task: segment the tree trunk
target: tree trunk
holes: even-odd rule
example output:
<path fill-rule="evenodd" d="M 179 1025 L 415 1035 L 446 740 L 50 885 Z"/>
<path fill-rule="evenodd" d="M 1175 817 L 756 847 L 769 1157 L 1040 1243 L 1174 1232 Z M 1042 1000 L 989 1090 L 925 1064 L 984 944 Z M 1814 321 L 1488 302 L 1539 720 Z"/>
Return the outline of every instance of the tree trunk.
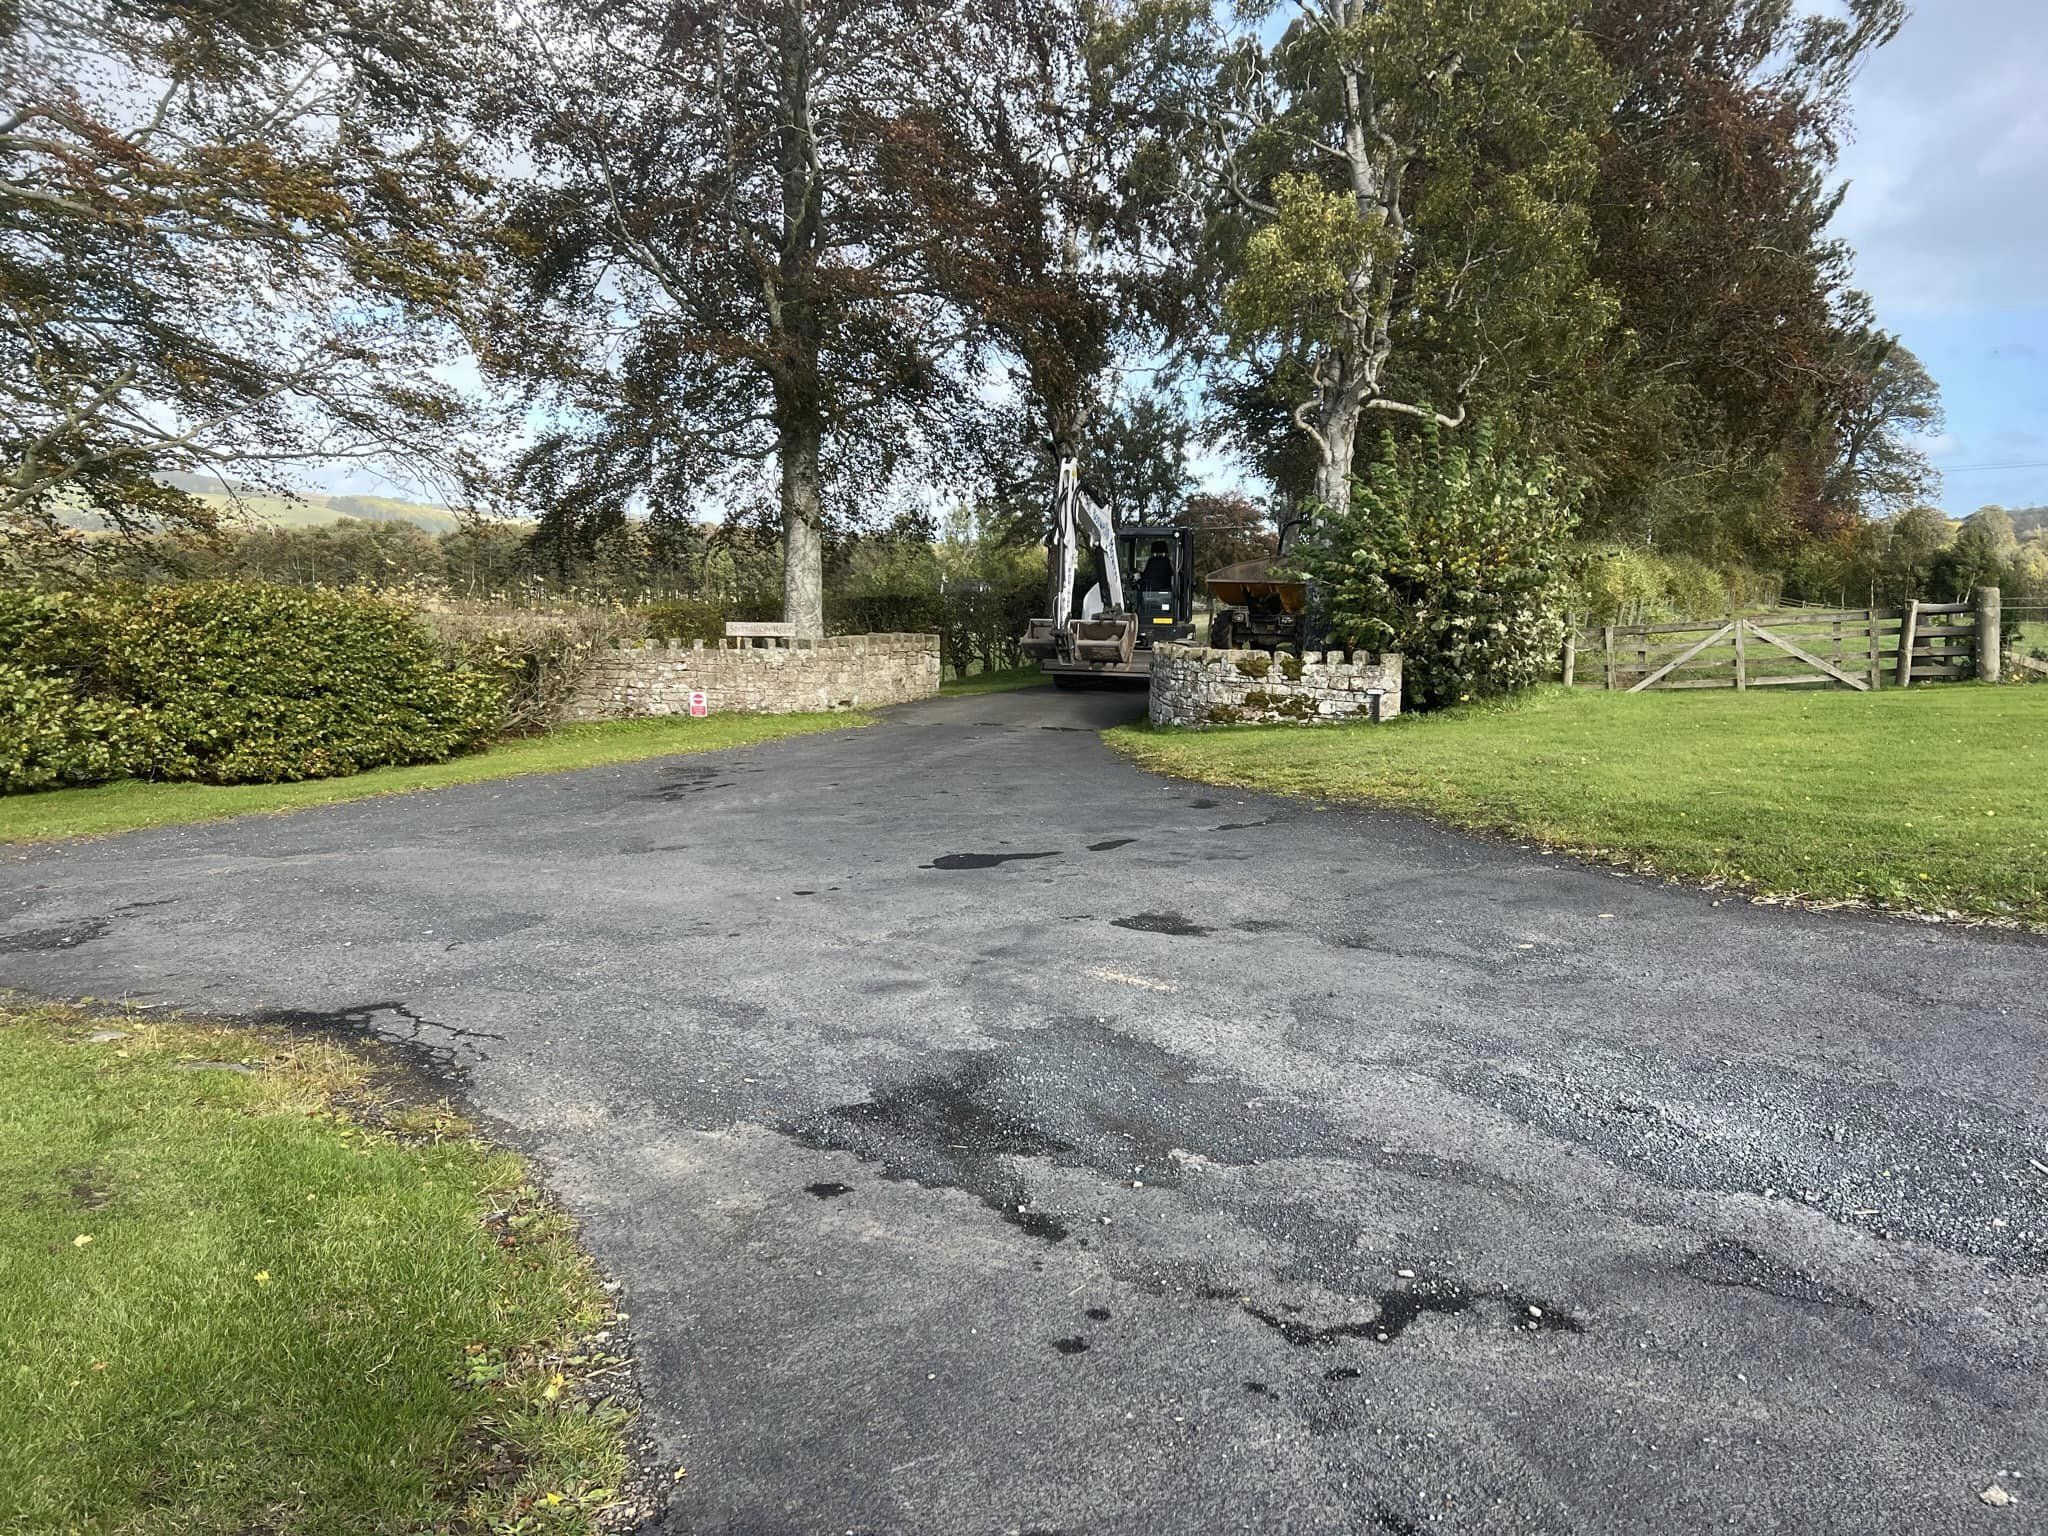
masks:
<path fill-rule="evenodd" d="M 1323 413 L 1317 429 L 1321 436 L 1321 457 L 1316 474 L 1315 495 L 1320 506 L 1328 512 L 1349 509 L 1356 438 L 1360 412 L 1358 406 L 1338 400 Z"/>
<path fill-rule="evenodd" d="M 819 429 L 815 422 L 801 422 L 784 428 L 780 444 L 781 500 L 785 565 L 783 621 L 794 626 L 797 638 L 818 639 L 824 636 L 822 506 Z"/>

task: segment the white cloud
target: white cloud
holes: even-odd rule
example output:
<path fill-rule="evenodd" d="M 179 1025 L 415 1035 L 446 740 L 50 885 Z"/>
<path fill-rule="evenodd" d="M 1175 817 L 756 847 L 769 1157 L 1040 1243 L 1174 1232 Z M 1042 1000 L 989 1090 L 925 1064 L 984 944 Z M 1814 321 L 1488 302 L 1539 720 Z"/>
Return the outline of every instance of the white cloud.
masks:
<path fill-rule="evenodd" d="M 1851 186 L 1835 228 L 1857 248 L 1857 283 L 1873 293 L 1884 315 L 2048 304 L 2048 299 L 2048 97 L 2039 78 L 2048 53 L 2048 8 L 2038 0 L 1925 0 L 1898 38 L 1874 57 L 1854 88 L 1855 138 L 1845 149 L 1841 170 Z"/>

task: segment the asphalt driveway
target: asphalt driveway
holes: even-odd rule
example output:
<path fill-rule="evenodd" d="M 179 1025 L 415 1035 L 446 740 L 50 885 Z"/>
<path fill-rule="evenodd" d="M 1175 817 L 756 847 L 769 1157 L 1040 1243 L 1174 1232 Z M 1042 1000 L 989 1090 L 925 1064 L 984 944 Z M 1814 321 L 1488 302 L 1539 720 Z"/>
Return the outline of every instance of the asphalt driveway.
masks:
<path fill-rule="evenodd" d="M 736 1536 L 1444 1532 L 2042 1532 L 2048 1512 L 2048 946 L 1910 923 L 1750 908 L 1380 816 L 1171 783 L 1125 766 L 1092 733 L 1137 701 L 1037 690 L 917 705 L 863 731 L 20 853 L 0 858 L 0 982 L 28 991 L 271 1013 L 415 1041 L 539 1156 L 627 1297 L 661 1456 L 685 1468 L 669 1529 Z"/>

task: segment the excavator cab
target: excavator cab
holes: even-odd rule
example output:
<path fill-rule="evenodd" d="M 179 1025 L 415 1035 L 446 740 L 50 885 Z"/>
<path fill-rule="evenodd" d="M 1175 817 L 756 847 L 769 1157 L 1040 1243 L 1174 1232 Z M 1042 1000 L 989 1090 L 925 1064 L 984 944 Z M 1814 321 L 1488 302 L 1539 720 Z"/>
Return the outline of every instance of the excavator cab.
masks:
<path fill-rule="evenodd" d="M 1154 642 L 1192 639 L 1193 572 L 1191 531 L 1181 528 L 1140 526 L 1117 531 L 1121 569 L 1127 573 L 1124 607 L 1137 618 L 1135 648 L 1149 649 Z"/>

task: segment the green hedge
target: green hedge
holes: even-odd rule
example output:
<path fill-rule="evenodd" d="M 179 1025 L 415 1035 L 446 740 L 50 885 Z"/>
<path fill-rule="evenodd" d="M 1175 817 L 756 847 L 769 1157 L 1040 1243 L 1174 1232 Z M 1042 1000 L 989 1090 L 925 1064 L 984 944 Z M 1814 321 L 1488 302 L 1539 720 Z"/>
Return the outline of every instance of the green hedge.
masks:
<path fill-rule="evenodd" d="M 107 589 L 76 596 L 0 592 L 0 792 L 131 777 L 216 783 L 272 782 L 344 775 L 375 766 L 440 760 L 479 745 L 501 726 L 504 702 L 500 684 L 481 670 L 448 665 L 428 633 L 404 610 L 375 598 L 251 583 Z"/>

